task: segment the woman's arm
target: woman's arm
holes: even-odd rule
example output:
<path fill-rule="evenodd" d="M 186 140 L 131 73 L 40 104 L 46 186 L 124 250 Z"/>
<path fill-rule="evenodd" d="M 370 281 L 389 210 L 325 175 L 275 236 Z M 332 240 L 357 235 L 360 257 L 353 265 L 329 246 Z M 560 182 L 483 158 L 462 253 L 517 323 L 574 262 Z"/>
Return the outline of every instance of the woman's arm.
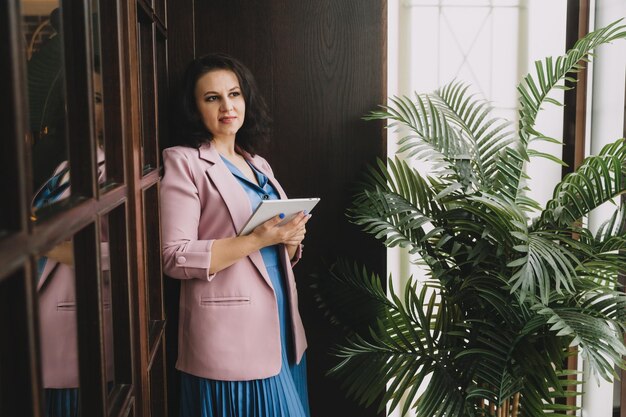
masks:
<path fill-rule="evenodd" d="M 163 250 L 163 262 L 164 272 L 173 278 L 184 279 L 198 278 L 210 281 L 216 273 L 228 267 L 246 256 L 267 246 L 282 243 L 294 242 L 303 237 L 305 223 L 308 217 L 302 213 L 283 226 L 276 226 L 281 220 L 278 216 L 257 227 L 252 233 L 246 236 L 218 239 L 198 240 L 198 232 L 201 210 L 200 200 L 193 175 L 186 157 L 178 150 L 170 148 L 164 151 L 165 175 L 161 183 L 160 203 L 161 207 Z"/>
<path fill-rule="evenodd" d="M 293 253 L 294 255 L 300 241 L 304 238 L 304 226 L 308 220 L 308 216 L 301 213 L 283 226 L 276 226 L 282 220 L 278 215 L 262 224 L 255 229 L 249 235 L 215 240 L 212 247 L 213 257 L 208 273 L 213 274 L 228 267 L 237 261 L 264 247 L 270 246 L 281 243 L 286 244 L 289 242 L 298 242 L 294 249 Z M 292 253 L 289 258 L 293 258 Z"/>

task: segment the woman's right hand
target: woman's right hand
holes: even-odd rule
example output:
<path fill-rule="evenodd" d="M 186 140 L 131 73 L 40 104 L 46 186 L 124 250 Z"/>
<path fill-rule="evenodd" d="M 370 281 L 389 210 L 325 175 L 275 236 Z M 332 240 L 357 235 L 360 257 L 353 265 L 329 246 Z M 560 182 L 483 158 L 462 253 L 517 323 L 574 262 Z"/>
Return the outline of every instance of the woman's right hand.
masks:
<path fill-rule="evenodd" d="M 290 245 L 296 242 L 300 242 L 304 237 L 305 231 L 305 225 L 310 216 L 301 212 L 288 222 L 283 225 L 278 226 L 283 220 L 279 215 L 258 226 L 248 235 L 213 240 L 211 261 L 208 271 L 209 276 L 218 272 L 228 267 L 244 257 L 265 247 L 283 243 Z"/>
<path fill-rule="evenodd" d="M 263 247 L 270 246 L 281 243 L 285 244 L 297 240 L 301 241 L 304 236 L 305 230 L 305 226 L 310 217 L 310 216 L 301 211 L 292 219 L 288 222 L 282 225 L 278 225 L 284 220 L 278 215 L 255 228 L 251 234 L 262 242 Z"/>

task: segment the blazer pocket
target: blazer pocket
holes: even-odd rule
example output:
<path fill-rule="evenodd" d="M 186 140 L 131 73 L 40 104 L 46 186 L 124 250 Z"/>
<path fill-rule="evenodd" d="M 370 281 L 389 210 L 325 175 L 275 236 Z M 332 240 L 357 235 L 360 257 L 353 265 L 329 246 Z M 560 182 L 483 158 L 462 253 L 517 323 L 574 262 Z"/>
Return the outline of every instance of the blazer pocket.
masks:
<path fill-rule="evenodd" d="M 75 302 L 58 302 L 57 305 L 57 311 L 76 311 L 76 306 Z"/>
<path fill-rule="evenodd" d="M 250 304 L 250 297 L 244 296 L 228 296 L 224 297 L 201 297 L 200 304 L 203 307 L 222 307 L 233 306 L 246 305 Z"/>

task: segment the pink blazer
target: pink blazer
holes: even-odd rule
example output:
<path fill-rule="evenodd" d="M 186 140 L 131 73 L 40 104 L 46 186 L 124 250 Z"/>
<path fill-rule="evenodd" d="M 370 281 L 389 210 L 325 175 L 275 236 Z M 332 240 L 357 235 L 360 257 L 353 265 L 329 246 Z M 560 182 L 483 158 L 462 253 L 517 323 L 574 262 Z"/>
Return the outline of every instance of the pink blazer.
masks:
<path fill-rule="evenodd" d="M 76 278 L 74 267 L 48 259 L 37 286 L 39 303 L 39 333 L 40 337 L 43 384 L 45 388 L 74 388 L 79 386 L 77 330 L 75 283 Z M 112 322 L 108 234 L 108 227 L 101 227 L 101 268 L 103 272 L 103 298 L 106 370 L 107 380 L 113 380 Z M 55 169 L 55 174 L 68 165 L 65 161 Z M 99 181 L 104 180 L 104 168 L 99 173 Z M 103 161 L 104 155 L 100 150 L 98 154 L 98 161 Z M 66 198 L 70 193 L 68 188 L 60 198 Z"/>
<path fill-rule="evenodd" d="M 225 165 L 215 148 L 209 142 L 198 149 L 187 147 L 173 147 L 163 151 L 165 171 L 160 187 L 164 273 L 181 281 L 178 358 L 176 366 L 181 371 L 208 379 L 236 381 L 267 378 L 281 372 L 281 348 L 278 309 L 274 291 L 259 251 L 253 253 L 225 269 L 209 276 L 213 240 L 235 236 L 252 212 L 246 193 Z M 292 267 L 295 262 L 290 262 L 285 247 L 280 253 L 290 308 L 293 338 L 293 351 L 290 356 L 299 363 L 307 346 L 304 330 L 298 309 L 297 292 Z M 267 176 L 282 198 L 286 198 L 284 191 L 274 177 L 268 163 L 262 157 L 245 154 L 246 159 Z M 299 259 L 301 249 L 294 260 Z"/>

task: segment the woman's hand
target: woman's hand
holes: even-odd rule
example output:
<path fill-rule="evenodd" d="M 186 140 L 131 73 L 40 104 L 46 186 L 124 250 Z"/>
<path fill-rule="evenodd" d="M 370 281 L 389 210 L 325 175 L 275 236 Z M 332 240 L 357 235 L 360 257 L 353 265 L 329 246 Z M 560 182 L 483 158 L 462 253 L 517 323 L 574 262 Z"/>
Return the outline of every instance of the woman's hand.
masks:
<path fill-rule="evenodd" d="M 276 216 L 255 228 L 251 234 L 261 241 L 264 247 L 281 243 L 290 246 L 298 246 L 304 238 L 306 233 L 305 226 L 311 216 L 304 212 L 300 212 L 293 219 L 282 225 L 278 224 L 284 220 L 280 216 Z"/>
<path fill-rule="evenodd" d="M 212 251 L 211 264 L 209 268 L 209 274 L 214 274 L 228 267 L 249 254 L 265 247 L 281 243 L 286 245 L 290 258 L 293 258 L 300 243 L 304 238 L 306 230 L 305 225 L 310 216 L 301 212 L 288 222 L 283 225 L 278 225 L 284 220 L 279 215 L 258 226 L 249 235 L 214 240 L 212 247 Z"/>

